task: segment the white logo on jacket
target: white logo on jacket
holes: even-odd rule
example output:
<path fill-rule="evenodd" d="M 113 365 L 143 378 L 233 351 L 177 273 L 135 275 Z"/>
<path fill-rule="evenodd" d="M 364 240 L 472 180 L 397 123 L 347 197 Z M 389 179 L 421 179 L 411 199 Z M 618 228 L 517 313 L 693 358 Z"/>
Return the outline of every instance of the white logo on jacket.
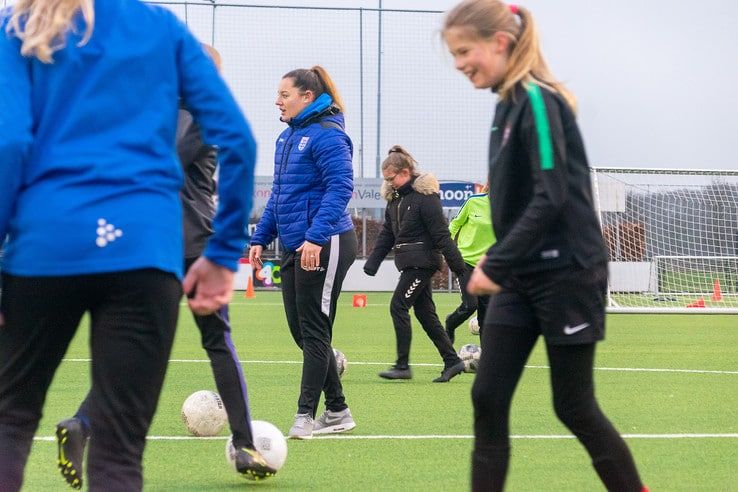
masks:
<path fill-rule="evenodd" d="M 298 145 L 298 150 L 300 151 L 304 150 L 307 145 L 308 141 L 309 141 L 309 137 L 305 136 L 306 137 L 302 137 Z"/>
<path fill-rule="evenodd" d="M 418 286 L 421 282 L 420 278 L 413 281 L 413 282 L 404 295 L 406 299 L 411 297 L 414 291 Z"/>
<path fill-rule="evenodd" d="M 101 218 L 97 222 L 96 233 L 97 231 L 96 245 L 101 248 L 107 246 L 107 245 L 123 235 L 123 230 L 116 228 L 113 224 L 107 223 L 107 219 Z"/>

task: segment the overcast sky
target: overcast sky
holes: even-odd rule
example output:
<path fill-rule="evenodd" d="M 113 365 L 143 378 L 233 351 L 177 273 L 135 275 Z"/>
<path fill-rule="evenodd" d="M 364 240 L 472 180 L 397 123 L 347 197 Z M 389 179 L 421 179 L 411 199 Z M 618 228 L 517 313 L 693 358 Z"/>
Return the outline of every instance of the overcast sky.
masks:
<path fill-rule="evenodd" d="M 555 75 L 572 89 L 579 101 L 579 120 L 592 166 L 722 169 L 738 170 L 738 158 L 733 145 L 738 139 L 738 0 L 528 0 L 520 3 L 532 11 L 538 23 L 544 53 Z M 316 35 L 301 40 L 288 55 L 268 53 L 257 71 L 250 62 L 239 68 L 239 58 L 264 50 L 240 38 L 233 38 L 234 53 L 227 53 L 226 76 L 235 88 L 245 84 L 249 92 L 237 94 L 243 105 L 255 113 L 253 79 L 266 73 L 264 104 L 264 121 L 274 122 L 263 130 L 264 162 L 259 166 L 268 169 L 269 146 L 280 127 L 271 101 L 279 74 L 285 71 L 280 61 L 298 66 L 311 62 L 301 53 L 308 48 L 336 59 L 334 39 L 322 39 L 329 47 L 321 45 L 321 26 L 308 26 Z M 352 7 L 423 10 L 446 10 L 456 4 L 454 0 L 237 0 L 227 2 L 256 5 Z M 479 126 L 486 119 L 491 98 L 459 80 L 455 97 L 468 91 L 471 108 L 458 108 Z M 392 94 L 383 95 L 390 103 L 383 107 L 382 131 L 411 142 L 420 154 L 428 147 L 395 130 L 390 124 L 403 117 L 406 104 L 392 106 Z M 208 42 L 211 18 L 204 9 L 191 8 L 189 23 Z M 269 22 L 265 32 L 277 42 L 290 42 L 295 30 Z M 413 26 L 408 26 L 407 38 L 391 38 L 392 16 L 387 16 L 387 49 L 397 50 L 395 43 L 413 39 Z M 399 65 L 408 74 L 399 80 L 400 86 L 415 75 L 424 78 L 426 63 L 417 67 Z M 393 79 L 392 53 L 387 54 L 384 88 L 399 82 Z M 349 39 L 353 25 L 328 25 L 333 34 Z M 476 143 L 465 160 L 482 161 L 486 150 Z M 283 13 L 297 23 L 314 20 L 303 11 Z M 424 36 L 412 50 L 441 49 Z M 448 85 L 451 70 L 449 65 L 433 72 Z M 240 20 L 234 18 L 230 31 L 246 36 Z M 365 103 L 370 100 L 373 80 L 365 80 Z M 371 124 L 361 130 L 366 143 L 373 139 Z M 219 46 L 228 51 L 222 40 L 228 33 L 220 22 Z M 356 125 L 356 103 L 348 101 L 354 112 L 348 126 Z M 377 155 L 365 154 L 367 166 L 371 166 Z M 447 138 L 453 138 L 446 128 L 434 128 Z M 349 86 L 343 92 L 354 98 L 355 87 Z M 418 114 L 426 108 L 416 105 L 410 109 Z M 428 94 L 428 101 L 438 101 L 438 94 Z M 358 129 L 351 127 L 352 137 L 357 141 Z M 401 90 L 395 97 L 408 98 Z M 316 62 L 330 64 L 333 60 L 320 60 Z M 258 40 L 263 45 L 265 37 L 261 34 Z M 337 68 L 338 78 L 346 78 Z M 382 137 L 382 147 L 390 140 Z M 300 62 L 288 59 L 294 54 Z M 477 105 L 482 109 L 472 116 Z"/>
<path fill-rule="evenodd" d="M 592 162 L 600 166 L 668 167 L 712 169 L 738 169 L 738 158 L 733 145 L 738 139 L 738 0 L 649 0 L 529 0 L 520 3 L 532 11 L 539 25 L 544 53 L 555 74 L 575 92 L 580 104 L 579 120 Z M 377 8 L 380 0 L 271 0 L 260 4 Z M 382 0 L 382 8 L 445 10 L 457 3 L 449 0 Z"/>

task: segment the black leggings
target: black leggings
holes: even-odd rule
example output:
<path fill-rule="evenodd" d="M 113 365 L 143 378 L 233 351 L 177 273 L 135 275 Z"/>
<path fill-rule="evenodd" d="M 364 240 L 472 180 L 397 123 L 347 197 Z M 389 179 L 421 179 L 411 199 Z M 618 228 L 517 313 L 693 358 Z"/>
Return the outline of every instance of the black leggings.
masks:
<path fill-rule="evenodd" d="M 148 429 L 155 412 L 167 365 L 177 321 L 181 284 L 174 275 L 157 270 L 146 269 L 116 273 L 62 277 L 22 277 L 5 275 L 3 279 L 2 311 L 6 322 L 0 333 L 0 491 L 18 491 L 22 484 L 24 468 L 39 421 L 48 388 L 84 313 L 90 313 L 90 344 L 92 356 L 92 386 L 90 402 L 91 432 L 88 457 L 89 490 L 124 491 L 141 491 L 143 482 L 141 462 Z"/>
<path fill-rule="evenodd" d="M 472 490 L 477 491 L 499 491 L 503 489 L 510 455 L 509 418 L 512 397 L 529 355 L 538 337 L 534 330 L 504 325 L 486 324 L 484 332 L 484 348 L 472 392 L 474 415 L 475 442 L 472 463 Z M 609 491 L 640 491 L 642 486 L 634 461 L 626 444 L 600 409 L 594 396 L 593 368 L 595 347 L 595 343 L 583 345 L 546 345 L 549 361 L 555 413 L 558 417 L 581 442 L 591 457 L 593 466 Z"/>

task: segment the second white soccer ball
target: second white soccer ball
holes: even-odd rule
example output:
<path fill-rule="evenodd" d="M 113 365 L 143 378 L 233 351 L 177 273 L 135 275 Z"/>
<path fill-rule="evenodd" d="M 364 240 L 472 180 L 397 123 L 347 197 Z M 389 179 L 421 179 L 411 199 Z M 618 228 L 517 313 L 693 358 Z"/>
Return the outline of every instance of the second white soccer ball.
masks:
<path fill-rule="evenodd" d="M 478 335 L 480 334 L 479 323 L 477 316 L 473 317 L 469 320 L 469 329 L 471 334 L 474 335 Z"/>
<path fill-rule="evenodd" d="M 477 369 L 481 355 L 481 349 L 478 345 L 472 344 L 467 344 L 462 346 L 459 350 L 458 354 L 464 363 L 465 367 L 465 372 L 471 373 L 475 373 Z"/>
<path fill-rule="evenodd" d="M 348 362 L 346 356 L 340 351 L 334 348 L 333 347 L 333 351 L 336 362 L 338 373 L 340 378 L 347 370 L 348 366 Z"/>
<path fill-rule="evenodd" d="M 194 393 L 189 396 L 182 405 L 181 416 L 184 424 L 188 431 L 194 436 L 203 437 L 215 436 L 220 432 L 227 422 L 227 414 L 222 401 L 219 395 L 212 391 L 202 390 Z"/>
<path fill-rule="evenodd" d="M 254 447 L 264 458 L 268 465 L 278 471 L 284 465 L 287 455 L 287 442 L 281 431 L 275 426 L 269 422 L 258 420 L 252 420 L 251 426 L 253 437 Z M 226 443 L 225 454 L 227 460 L 235 471 L 236 468 L 235 461 L 236 453 L 231 436 Z"/>

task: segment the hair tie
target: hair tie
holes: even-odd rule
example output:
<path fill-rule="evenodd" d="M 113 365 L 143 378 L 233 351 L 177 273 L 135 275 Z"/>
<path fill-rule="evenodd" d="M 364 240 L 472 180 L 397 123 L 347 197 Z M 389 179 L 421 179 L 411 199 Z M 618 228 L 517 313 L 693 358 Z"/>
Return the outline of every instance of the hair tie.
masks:
<path fill-rule="evenodd" d="M 510 11 L 513 15 L 518 15 L 519 9 L 518 5 L 510 4 L 508 7 Z"/>

